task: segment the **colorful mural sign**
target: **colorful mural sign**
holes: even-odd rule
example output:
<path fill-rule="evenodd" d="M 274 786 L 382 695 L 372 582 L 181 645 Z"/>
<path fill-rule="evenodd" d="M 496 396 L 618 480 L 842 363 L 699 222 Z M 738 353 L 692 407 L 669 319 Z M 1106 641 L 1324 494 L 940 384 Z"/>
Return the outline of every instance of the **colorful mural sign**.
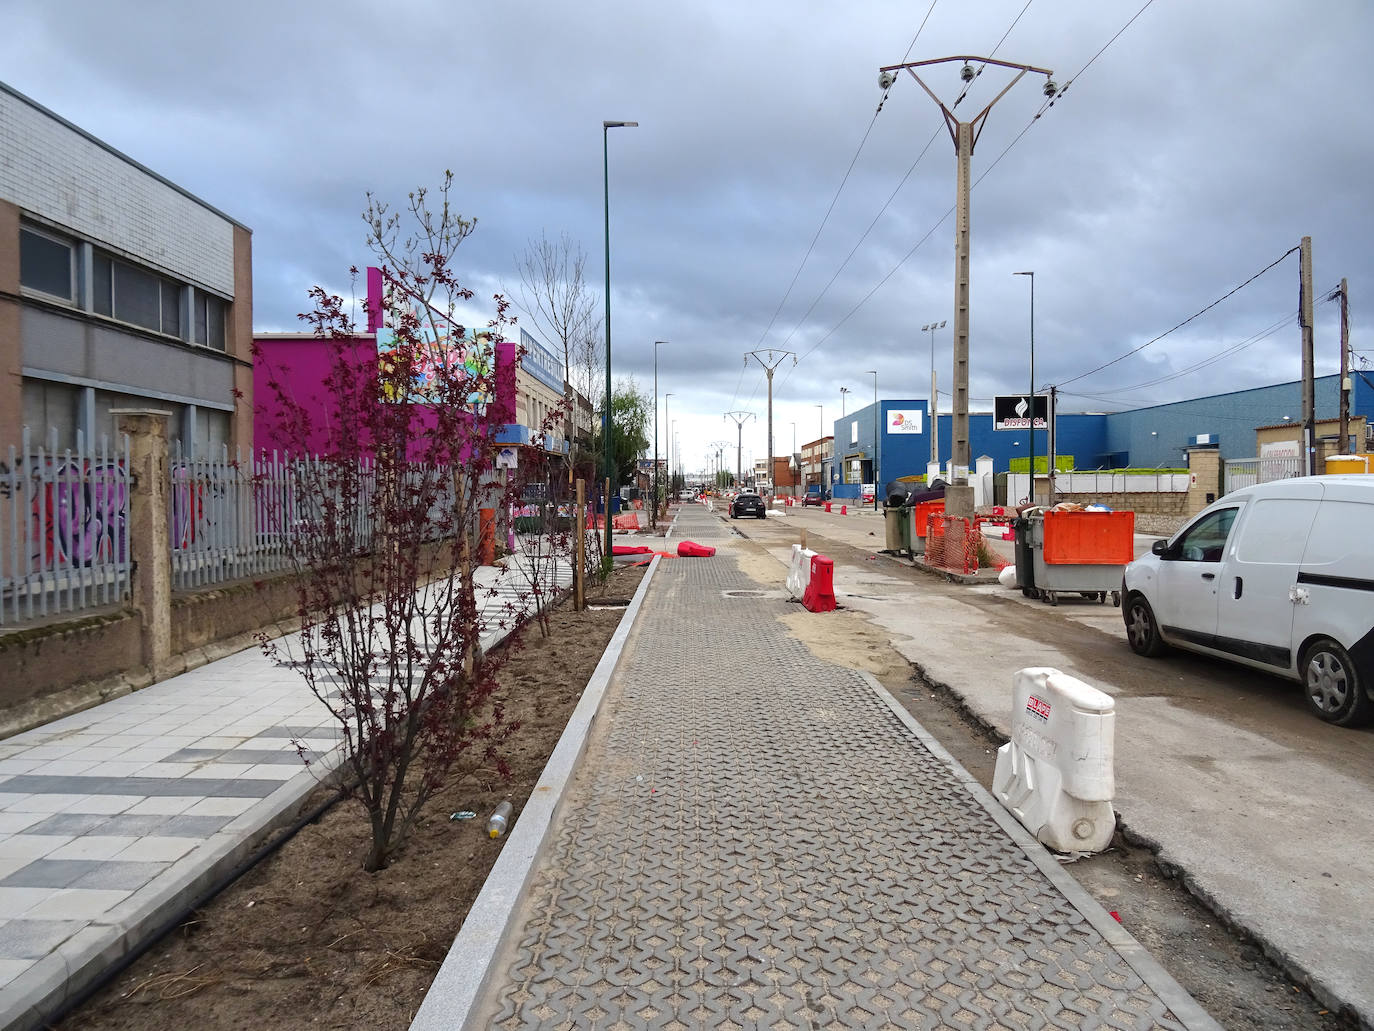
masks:
<path fill-rule="evenodd" d="M 420 328 L 412 390 L 406 400 L 417 404 L 433 400 L 438 383 L 446 371 L 458 378 L 485 379 L 494 367 L 495 335 L 489 330 L 476 330 L 455 326 L 450 329 L 439 329 L 428 326 Z M 384 371 L 389 368 L 390 357 L 399 347 L 395 330 L 382 326 L 376 333 L 378 361 Z M 485 390 L 475 390 L 467 397 L 467 404 L 479 411 L 484 410 L 489 398 Z"/>

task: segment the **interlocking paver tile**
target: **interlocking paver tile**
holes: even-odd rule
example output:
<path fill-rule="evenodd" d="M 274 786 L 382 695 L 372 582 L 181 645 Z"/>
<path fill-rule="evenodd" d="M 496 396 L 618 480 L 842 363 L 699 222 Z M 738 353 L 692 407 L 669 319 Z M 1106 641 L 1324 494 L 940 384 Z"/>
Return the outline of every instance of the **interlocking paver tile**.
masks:
<path fill-rule="evenodd" d="M 1183 1025 L 981 805 L 855 672 L 817 660 L 778 620 L 795 606 L 764 594 L 724 595 L 758 588 L 734 562 L 730 527 L 695 506 L 680 515 L 677 536 L 713 542 L 717 557 L 662 562 L 603 709 L 604 736 L 590 744 L 513 934 L 511 958 L 499 968 L 482 1007 L 494 1027 L 877 1027 L 1178 1029 Z M 697 673 L 704 658 L 719 672 Z"/>

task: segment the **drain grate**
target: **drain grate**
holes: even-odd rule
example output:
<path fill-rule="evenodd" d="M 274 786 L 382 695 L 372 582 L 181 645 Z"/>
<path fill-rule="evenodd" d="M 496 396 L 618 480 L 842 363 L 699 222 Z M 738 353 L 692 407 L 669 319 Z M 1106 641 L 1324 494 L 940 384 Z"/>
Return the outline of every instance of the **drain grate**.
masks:
<path fill-rule="evenodd" d="M 722 592 L 724 597 L 735 598 L 757 598 L 766 597 L 768 592 L 760 590 L 738 589 L 736 590 L 727 590 Z"/>

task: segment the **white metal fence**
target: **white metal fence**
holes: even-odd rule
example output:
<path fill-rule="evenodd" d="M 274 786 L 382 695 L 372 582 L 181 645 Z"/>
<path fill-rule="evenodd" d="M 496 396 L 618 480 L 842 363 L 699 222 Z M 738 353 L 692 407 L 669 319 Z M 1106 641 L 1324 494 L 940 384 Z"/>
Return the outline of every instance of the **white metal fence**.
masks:
<path fill-rule="evenodd" d="M 1302 456 L 1285 457 L 1263 457 L 1248 459 L 1227 459 L 1224 466 L 1224 495 L 1242 488 L 1271 481 L 1302 476 L 1305 470 Z"/>
<path fill-rule="evenodd" d="M 20 448 L 10 447 L 0 474 L 0 627 L 129 600 L 131 583 L 131 535 L 151 531 L 130 525 L 129 439 L 122 436 L 114 449 L 105 440 L 92 449 L 79 434 L 74 450 L 34 444 L 26 427 Z M 367 458 L 355 469 L 341 470 L 318 458 L 289 459 L 274 453 L 246 461 L 222 448 L 214 458 L 190 458 L 178 441 L 170 447 L 167 513 L 173 590 L 181 591 L 286 570 L 296 562 L 306 534 L 321 532 L 323 509 L 334 494 L 339 502 L 328 532 L 341 534 L 361 549 L 370 548 L 374 532 L 376 468 Z M 428 525 L 435 540 L 450 532 L 454 485 L 450 468 L 417 467 L 406 472 L 406 484 L 415 496 L 432 498 Z"/>
<path fill-rule="evenodd" d="M 76 448 L 57 450 L 55 440 L 48 446 L 36 445 L 25 427 L 20 448 L 10 447 L 0 478 L 0 626 L 85 608 L 118 603 L 129 597 L 131 567 L 128 516 L 129 441 L 124 436 L 112 447 L 106 438 L 93 447 L 78 433 Z"/>

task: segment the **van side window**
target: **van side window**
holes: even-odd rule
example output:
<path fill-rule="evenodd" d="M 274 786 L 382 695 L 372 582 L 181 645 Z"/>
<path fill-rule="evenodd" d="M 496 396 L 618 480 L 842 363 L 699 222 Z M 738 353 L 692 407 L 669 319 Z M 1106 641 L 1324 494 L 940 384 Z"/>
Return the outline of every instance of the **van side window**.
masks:
<path fill-rule="evenodd" d="M 1215 511 L 1191 527 L 1176 541 L 1172 550 L 1176 558 L 1183 561 L 1218 562 L 1222 559 L 1227 539 L 1238 510 L 1234 507 Z"/>

